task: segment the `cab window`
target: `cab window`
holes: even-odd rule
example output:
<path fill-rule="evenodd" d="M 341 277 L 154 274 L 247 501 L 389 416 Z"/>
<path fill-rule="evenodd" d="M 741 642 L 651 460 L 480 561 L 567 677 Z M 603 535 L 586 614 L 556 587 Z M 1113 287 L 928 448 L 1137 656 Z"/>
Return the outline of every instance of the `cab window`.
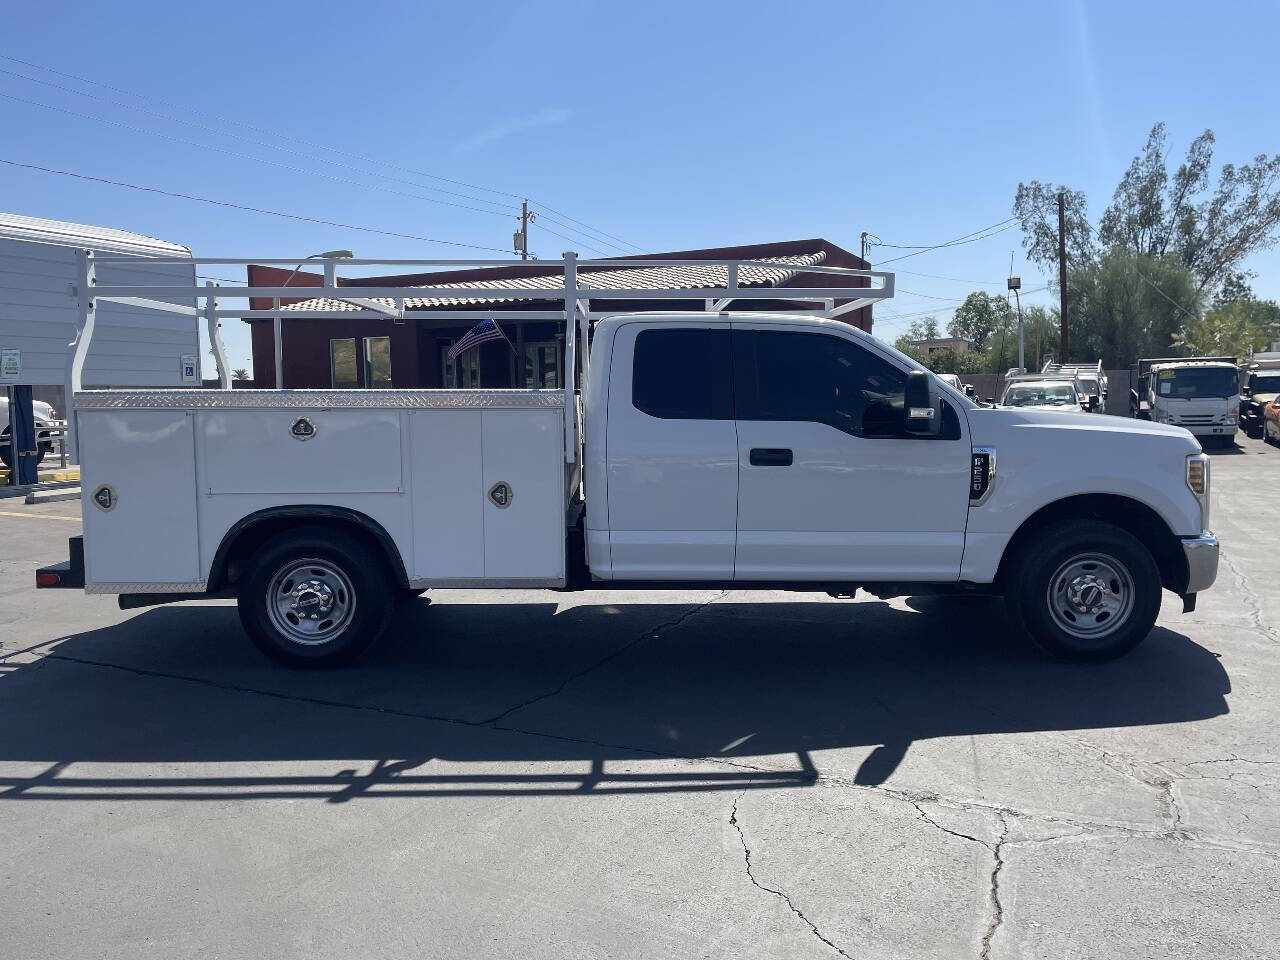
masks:
<path fill-rule="evenodd" d="M 868 438 L 911 438 L 903 426 L 907 373 L 845 338 L 816 333 L 749 330 L 734 331 L 736 409 L 739 420 L 806 421 L 826 424 L 851 435 Z M 953 407 L 944 401 L 943 438 L 958 439 L 960 435 L 958 416 Z"/>
<path fill-rule="evenodd" d="M 632 404 L 638 410 L 651 416 L 664 419 L 733 420 L 733 396 L 730 333 L 728 329 L 651 329 L 640 332 L 636 338 L 633 359 Z"/>

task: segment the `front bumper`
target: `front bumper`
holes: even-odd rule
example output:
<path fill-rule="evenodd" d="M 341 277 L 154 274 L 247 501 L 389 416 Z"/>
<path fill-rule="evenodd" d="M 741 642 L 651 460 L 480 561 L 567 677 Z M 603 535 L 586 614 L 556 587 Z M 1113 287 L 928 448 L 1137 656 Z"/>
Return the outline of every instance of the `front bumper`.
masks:
<path fill-rule="evenodd" d="M 1219 539 L 1212 533 L 1207 531 L 1200 536 L 1182 539 L 1182 545 L 1187 566 L 1188 578 L 1183 594 L 1188 595 L 1197 593 L 1210 587 L 1215 582 L 1219 561 Z"/>

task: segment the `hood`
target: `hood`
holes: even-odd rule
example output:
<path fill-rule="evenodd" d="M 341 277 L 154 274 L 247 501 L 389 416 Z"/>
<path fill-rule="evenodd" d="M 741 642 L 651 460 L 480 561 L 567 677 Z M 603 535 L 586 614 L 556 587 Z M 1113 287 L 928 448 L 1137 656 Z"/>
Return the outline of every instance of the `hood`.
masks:
<path fill-rule="evenodd" d="M 1063 411 L 1026 408 L 997 407 L 972 409 L 969 413 L 976 443 L 985 442 L 978 438 L 981 428 L 1004 432 L 1010 429 L 1030 429 L 1050 435 L 1055 433 L 1068 434 L 1085 439 L 1091 436 L 1122 441 L 1124 437 L 1141 438 L 1150 442 L 1156 438 L 1168 438 L 1192 452 L 1198 451 L 1201 447 L 1191 433 L 1182 427 L 1133 418 L 1093 414 L 1081 415 L 1083 411 L 1075 410 Z"/>
<path fill-rule="evenodd" d="M 1280 393 L 1274 392 L 1260 392 L 1252 394 L 1250 399 L 1257 404 L 1264 406 L 1274 401 Z"/>
<path fill-rule="evenodd" d="M 1002 406 L 998 408 L 1013 411 L 1037 411 L 1067 413 L 1085 412 L 1083 407 L 1078 404 L 1024 404 L 1016 406 Z"/>

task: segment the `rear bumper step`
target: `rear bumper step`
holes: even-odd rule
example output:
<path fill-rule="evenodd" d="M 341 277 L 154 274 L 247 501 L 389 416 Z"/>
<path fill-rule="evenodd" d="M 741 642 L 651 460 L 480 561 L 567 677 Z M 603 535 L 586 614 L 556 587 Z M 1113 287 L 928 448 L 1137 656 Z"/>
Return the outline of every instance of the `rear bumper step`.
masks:
<path fill-rule="evenodd" d="M 58 588 L 69 589 L 83 589 L 85 585 L 85 575 L 83 545 L 83 537 L 79 535 L 68 538 L 69 559 L 60 563 L 38 568 L 35 574 L 37 588 L 50 589 Z"/>

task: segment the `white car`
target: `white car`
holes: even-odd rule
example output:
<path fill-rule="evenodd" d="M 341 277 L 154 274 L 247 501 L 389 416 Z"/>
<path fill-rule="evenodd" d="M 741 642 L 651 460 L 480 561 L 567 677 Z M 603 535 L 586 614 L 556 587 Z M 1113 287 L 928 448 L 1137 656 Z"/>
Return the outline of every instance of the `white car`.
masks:
<path fill-rule="evenodd" d="M 1066 380 L 1056 381 L 1045 380 L 1016 382 L 1009 385 L 1001 397 L 1000 406 L 1024 409 L 1053 410 L 1064 412 L 1082 412 L 1082 407 L 1074 383 Z"/>
<path fill-rule="evenodd" d="M 53 448 L 52 432 L 56 429 L 53 425 L 57 418 L 51 405 L 41 401 L 33 401 L 33 409 L 38 445 L 37 463 L 43 460 L 44 456 Z M 12 468 L 12 457 L 10 440 L 11 428 L 9 421 L 9 405 L 7 397 L 0 395 L 0 459 L 7 468 Z"/>

